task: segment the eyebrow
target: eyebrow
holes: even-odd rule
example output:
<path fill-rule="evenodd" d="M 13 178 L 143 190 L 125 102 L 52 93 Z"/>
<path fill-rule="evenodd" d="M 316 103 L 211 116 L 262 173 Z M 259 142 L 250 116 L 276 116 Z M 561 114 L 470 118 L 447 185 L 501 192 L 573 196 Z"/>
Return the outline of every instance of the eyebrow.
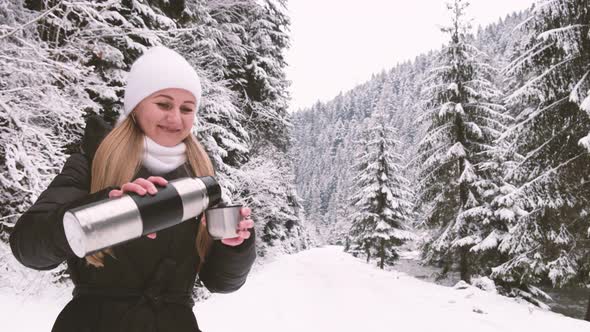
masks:
<path fill-rule="evenodd" d="M 160 97 L 164 97 L 170 99 L 170 100 L 174 100 L 171 96 L 163 94 L 160 94 L 154 97 L 155 98 Z M 183 102 L 184 103 L 189 103 L 194 105 L 196 104 L 192 101 L 188 100 Z"/>

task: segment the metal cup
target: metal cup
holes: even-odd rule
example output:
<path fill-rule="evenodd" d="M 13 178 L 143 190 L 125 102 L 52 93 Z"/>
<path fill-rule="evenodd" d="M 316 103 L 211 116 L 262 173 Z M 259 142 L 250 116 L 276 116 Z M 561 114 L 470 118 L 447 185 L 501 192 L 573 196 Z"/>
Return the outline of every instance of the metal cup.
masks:
<path fill-rule="evenodd" d="M 238 235 L 237 231 L 239 223 L 241 220 L 240 209 L 243 205 L 239 204 L 234 204 L 230 205 L 220 204 L 211 208 L 210 208 L 205 211 L 207 228 L 208 232 L 213 239 L 217 240 L 237 237 Z"/>

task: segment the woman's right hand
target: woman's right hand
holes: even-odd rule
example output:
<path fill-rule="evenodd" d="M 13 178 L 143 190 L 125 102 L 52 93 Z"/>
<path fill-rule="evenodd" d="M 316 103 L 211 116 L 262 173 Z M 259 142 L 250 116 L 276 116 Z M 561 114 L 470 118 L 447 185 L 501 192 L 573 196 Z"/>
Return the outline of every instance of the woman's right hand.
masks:
<path fill-rule="evenodd" d="M 119 197 L 128 192 L 133 192 L 137 194 L 142 196 L 149 192 L 152 195 L 156 194 L 157 192 L 156 184 L 162 186 L 167 186 L 168 181 L 162 177 L 156 176 L 150 176 L 148 179 L 140 178 L 135 179 L 133 182 L 129 182 L 122 185 L 120 189 L 114 189 L 109 192 L 109 198 Z"/>

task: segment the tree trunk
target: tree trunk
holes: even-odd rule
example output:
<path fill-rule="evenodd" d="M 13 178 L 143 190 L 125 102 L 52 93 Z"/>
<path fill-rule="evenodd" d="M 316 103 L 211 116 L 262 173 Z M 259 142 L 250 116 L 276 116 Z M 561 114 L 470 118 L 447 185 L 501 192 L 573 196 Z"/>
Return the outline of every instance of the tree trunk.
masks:
<path fill-rule="evenodd" d="M 465 280 L 464 281 L 469 283 L 470 281 L 469 261 L 468 260 L 468 248 L 464 247 L 463 246 L 460 250 L 460 274 L 461 280 Z"/>
<path fill-rule="evenodd" d="M 384 251 L 384 241 L 382 238 L 381 242 L 381 246 L 380 251 L 381 255 L 380 268 L 383 269 L 384 269 L 385 249 Z"/>

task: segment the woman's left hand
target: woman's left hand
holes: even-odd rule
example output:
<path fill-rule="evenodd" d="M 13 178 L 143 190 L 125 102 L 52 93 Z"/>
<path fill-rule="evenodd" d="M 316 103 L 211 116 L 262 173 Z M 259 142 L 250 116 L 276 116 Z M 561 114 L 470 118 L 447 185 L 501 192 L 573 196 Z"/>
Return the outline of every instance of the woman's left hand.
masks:
<path fill-rule="evenodd" d="M 250 213 L 253 211 L 248 207 L 241 207 L 240 210 L 240 215 L 244 218 L 239 222 L 237 232 L 238 236 L 227 239 L 222 239 L 221 243 L 232 247 L 239 246 L 246 239 L 250 238 L 250 232 L 248 229 L 254 227 L 254 221 L 250 217 Z M 205 214 L 203 212 L 203 216 L 201 219 L 201 223 L 206 226 L 207 223 L 207 218 L 205 218 Z"/>
<path fill-rule="evenodd" d="M 248 239 L 251 235 L 249 229 L 254 226 L 254 222 L 250 219 L 251 209 L 247 207 L 242 207 L 240 210 L 240 214 L 243 218 L 239 223 L 237 232 L 238 236 L 234 238 L 222 239 L 221 242 L 229 246 L 237 246 L 243 243 L 245 239 Z"/>
<path fill-rule="evenodd" d="M 243 218 L 239 223 L 237 231 L 238 236 L 233 238 L 223 239 L 220 241 L 224 244 L 230 246 L 237 246 L 243 243 L 245 239 L 248 239 L 251 235 L 249 230 L 254 226 L 254 222 L 250 219 L 251 209 L 247 207 L 242 207 L 240 210 L 240 214 Z M 205 216 L 203 215 L 202 221 L 204 224 L 206 223 Z"/>

